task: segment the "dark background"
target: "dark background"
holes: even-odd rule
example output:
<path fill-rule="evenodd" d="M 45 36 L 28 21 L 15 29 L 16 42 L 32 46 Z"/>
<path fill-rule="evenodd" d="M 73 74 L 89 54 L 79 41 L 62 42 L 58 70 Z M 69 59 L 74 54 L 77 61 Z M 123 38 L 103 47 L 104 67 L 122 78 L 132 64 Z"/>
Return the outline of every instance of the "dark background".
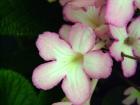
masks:
<path fill-rule="evenodd" d="M 58 31 L 62 24 L 67 23 L 63 21 L 62 8 L 59 4 L 58 2 L 53 3 L 51 4 L 49 3 L 45 0 L 0 0 L 0 68 L 9 69 L 13 71 L 18 73 L 24 77 L 32 84 L 31 79 L 32 73 L 35 67 L 36 67 L 40 64 L 44 63 L 43 59 L 39 56 L 38 51 L 35 45 L 36 40 L 39 34 L 40 34 L 45 31 L 47 31 L 58 32 Z M 92 97 L 91 104 L 92 105 L 122 105 L 121 102 L 125 97 L 123 94 L 124 90 L 128 87 L 132 85 L 138 87 L 140 82 L 139 83 L 140 77 L 140 71 L 139 73 L 140 66 L 138 66 L 137 71 L 137 72 L 133 77 L 129 78 L 124 78 L 121 71 L 120 64 L 114 61 L 113 71 L 111 76 L 107 79 L 103 80 L 100 80 L 94 93 Z M 39 104 L 41 105 L 50 105 L 55 102 L 60 101 L 63 97 L 64 95 L 61 89 L 61 85 L 59 84 L 58 86 L 50 90 L 46 91 L 41 91 L 43 93 L 42 97 L 45 98 L 41 100 L 45 101 Z M 5 93 L 1 94 L 0 93 L 0 98 L 5 97 L 5 101 L 6 101 L 10 100 L 5 95 Z M 35 87 L 34 87 L 36 94 L 39 94 L 41 90 L 35 89 Z M 2 104 L 3 99 L 2 101 L 1 99 L 0 104 L 1 105 L 10 105 L 8 104 Z M 11 88 L 9 87 L 5 87 L 9 89 Z M 15 105 L 17 104 L 12 104 Z M 33 104 L 36 105 L 38 104 Z"/>

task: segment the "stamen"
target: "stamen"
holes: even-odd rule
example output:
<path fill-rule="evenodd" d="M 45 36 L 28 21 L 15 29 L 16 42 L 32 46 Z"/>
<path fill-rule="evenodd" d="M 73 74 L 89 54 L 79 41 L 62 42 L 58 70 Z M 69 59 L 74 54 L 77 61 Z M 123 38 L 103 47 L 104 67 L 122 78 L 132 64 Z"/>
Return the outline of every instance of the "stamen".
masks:
<path fill-rule="evenodd" d="M 72 62 L 78 62 L 82 63 L 84 58 L 83 59 L 83 55 L 79 53 L 78 52 L 74 58 L 73 58 Z"/>
<path fill-rule="evenodd" d="M 134 44 L 135 40 L 135 39 L 131 37 L 127 37 L 124 42 L 126 44 L 130 46 L 132 46 Z"/>

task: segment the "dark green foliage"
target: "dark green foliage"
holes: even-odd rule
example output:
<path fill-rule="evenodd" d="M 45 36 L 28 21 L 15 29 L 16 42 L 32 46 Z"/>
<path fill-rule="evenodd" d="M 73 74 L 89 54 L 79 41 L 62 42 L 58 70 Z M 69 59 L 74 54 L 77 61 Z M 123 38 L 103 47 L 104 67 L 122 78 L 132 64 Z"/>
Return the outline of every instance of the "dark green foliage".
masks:
<path fill-rule="evenodd" d="M 47 30 L 47 26 L 53 23 L 48 22 L 50 21 L 46 21 L 50 18 L 52 12 L 48 13 L 48 9 L 47 7 L 49 6 L 47 1 L 43 0 L 0 0 L 0 35 L 17 36 L 19 37 L 24 36 L 29 37 L 37 35 L 42 32 Z M 56 13 L 57 16 L 54 16 L 54 18 L 58 18 Z M 57 24 L 56 21 L 55 19 L 55 24 Z M 53 13 L 53 10 L 52 11 Z"/>
<path fill-rule="evenodd" d="M 33 87 L 32 86 L 24 77 L 19 74 L 9 70 L 1 69 L 0 72 L 0 105 L 34 105 L 33 103 L 36 98 L 37 98 Z"/>

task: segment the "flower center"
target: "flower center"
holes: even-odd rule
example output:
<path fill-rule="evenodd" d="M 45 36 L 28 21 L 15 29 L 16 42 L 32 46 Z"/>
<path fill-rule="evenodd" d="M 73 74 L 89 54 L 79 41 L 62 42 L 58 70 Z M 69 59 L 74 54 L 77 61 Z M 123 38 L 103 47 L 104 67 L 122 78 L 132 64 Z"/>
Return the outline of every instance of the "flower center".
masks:
<path fill-rule="evenodd" d="M 93 26 L 94 27 L 98 27 L 102 25 L 104 23 L 98 18 L 100 17 L 95 17 L 97 18 L 93 18 L 89 19 L 91 23 Z"/>
<path fill-rule="evenodd" d="M 77 53 L 73 59 L 72 58 L 72 62 L 77 63 L 83 63 L 84 56 L 80 53 Z"/>
<path fill-rule="evenodd" d="M 124 41 L 125 44 L 131 46 L 134 44 L 135 40 L 135 39 L 131 37 L 127 37 Z"/>

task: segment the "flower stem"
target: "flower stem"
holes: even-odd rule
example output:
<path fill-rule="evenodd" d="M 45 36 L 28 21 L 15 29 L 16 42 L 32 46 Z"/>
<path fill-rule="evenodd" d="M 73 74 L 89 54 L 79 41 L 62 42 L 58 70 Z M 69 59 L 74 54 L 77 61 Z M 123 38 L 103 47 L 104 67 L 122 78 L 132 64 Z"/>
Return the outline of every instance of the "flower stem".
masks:
<path fill-rule="evenodd" d="M 126 54 L 122 52 L 122 54 L 121 52 L 122 57 L 126 57 L 134 60 L 140 61 L 140 57 L 135 56 L 131 56 Z"/>
<path fill-rule="evenodd" d="M 92 88 L 91 86 L 91 90 L 92 94 L 91 95 L 84 105 L 90 105 L 90 101 L 93 93 L 97 85 L 98 81 L 98 79 L 93 79 L 91 82 Z"/>
<path fill-rule="evenodd" d="M 98 79 L 93 79 L 91 83 L 92 87 L 91 90 L 93 95 L 93 93 L 97 85 L 98 81 Z"/>

